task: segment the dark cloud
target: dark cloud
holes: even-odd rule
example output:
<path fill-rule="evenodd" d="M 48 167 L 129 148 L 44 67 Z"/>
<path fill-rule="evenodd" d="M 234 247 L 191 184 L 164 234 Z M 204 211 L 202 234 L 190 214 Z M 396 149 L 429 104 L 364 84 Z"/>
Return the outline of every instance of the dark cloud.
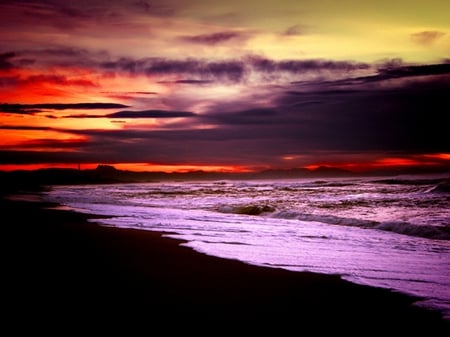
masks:
<path fill-rule="evenodd" d="M 265 73 L 282 72 L 287 72 L 296 74 L 314 71 L 343 71 L 348 72 L 352 71 L 369 69 L 371 66 L 366 63 L 346 61 L 316 60 L 318 59 L 306 60 L 287 60 L 277 61 L 258 56 L 249 56 L 247 59 L 248 63 L 257 71 Z"/>
<path fill-rule="evenodd" d="M 178 84 L 189 84 L 198 85 L 209 84 L 213 82 L 209 80 L 204 80 L 188 79 L 184 79 L 184 80 L 166 81 L 158 81 L 158 83 L 165 84 L 171 84 L 169 83 Z"/>
<path fill-rule="evenodd" d="M 64 116 L 64 118 L 169 118 L 192 117 L 196 115 L 192 112 L 184 111 L 177 111 L 155 110 L 151 110 L 135 111 L 125 110 L 109 114 L 103 115 L 81 114 L 74 115 Z"/>
<path fill-rule="evenodd" d="M 46 118 L 53 119 L 58 119 L 58 116 L 53 115 L 49 114 L 45 115 Z"/>
<path fill-rule="evenodd" d="M 19 79 L 18 76 L 3 76 L 5 77 L 0 77 L 0 87 L 9 87 L 17 85 L 19 83 Z"/>
<path fill-rule="evenodd" d="M 146 1 L 142 0 L 138 1 L 137 1 L 132 4 L 134 6 L 138 9 L 143 11 L 149 14 L 152 7 L 150 3 Z"/>
<path fill-rule="evenodd" d="M 447 135 L 446 111 L 450 110 L 450 104 L 447 98 L 450 79 L 445 75 L 446 81 L 430 78 L 431 82 L 410 82 L 393 90 L 388 87 L 356 84 L 344 90 L 295 91 L 295 85 L 288 86 L 286 91 L 274 92 L 273 107 L 269 108 L 264 107 L 232 111 L 217 110 L 195 117 L 214 128 L 200 129 L 194 127 L 177 130 L 136 130 L 132 129 L 110 130 L 66 130 L 73 134 L 87 137 L 88 142 L 73 145 L 82 152 L 62 153 L 39 152 L 39 156 L 23 152 L 4 153 L 0 156 L 3 163 L 17 163 L 25 161 L 24 156 L 31 162 L 127 162 L 146 162 L 172 164 L 197 164 L 264 165 L 283 162 L 281 158 L 287 154 L 300 154 L 309 160 L 339 158 L 339 154 L 344 154 L 348 157 L 357 158 L 358 154 L 382 154 L 386 156 L 405 156 L 424 153 L 450 153 L 450 140 Z"/>
<path fill-rule="evenodd" d="M 73 6 L 65 5 L 61 5 L 59 2 L 59 6 L 57 10 L 61 17 L 65 18 L 69 18 L 79 20 L 84 19 L 88 19 L 92 17 L 92 11 L 85 11 L 84 8 L 77 8 Z"/>
<path fill-rule="evenodd" d="M 133 74 L 158 75 L 178 75 L 187 74 L 199 76 L 203 79 L 221 80 L 237 82 L 243 79 L 246 70 L 244 62 L 234 60 L 218 62 L 211 62 L 200 59 L 196 59 L 176 60 L 160 58 L 147 58 L 136 60 L 129 58 L 122 58 L 117 61 L 101 63 L 101 66 L 106 70 L 124 71 Z"/>
<path fill-rule="evenodd" d="M 294 82 L 255 88 L 264 92 L 229 98 L 223 105 L 217 102 L 208 106 L 208 110 L 198 114 L 177 107 L 172 110 L 123 110 L 104 115 L 90 114 L 71 115 L 72 118 L 164 118 L 189 117 L 172 129 L 156 129 L 74 130 L 52 129 L 29 126 L 2 126 L 3 130 L 25 130 L 65 132 L 86 137 L 86 142 L 60 143 L 61 148 L 74 149 L 70 153 L 39 151 L 38 156 L 35 152 L 1 151 L 1 163 L 52 162 L 146 162 L 170 164 L 197 164 L 268 165 L 282 162 L 282 156 L 293 154 L 316 159 L 338 158 L 340 154 L 355 158 L 360 154 L 381 154 L 385 156 L 406 156 L 425 153 L 450 153 L 446 116 L 449 110 L 448 89 L 450 85 L 450 63 L 428 65 L 408 65 L 400 60 L 393 60 L 374 65 L 342 61 L 311 60 L 303 61 L 288 60 L 278 61 L 253 56 L 239 61 L 209 62 L 195 59 L 175 60 L 149 58 L 136 60 L 124 59 L 102 65 L 103 69 L 143 74 L 185 75 L 186 80 L 176 80 L 171 83 L 199 84 L 219 78 L 230 80 L 243 80 L 252 72 L 267 74 L 282 72 L 295 75 L 307 72 L 348 74 L 345 78 L 334 80 L 328 77 L 320 80 Z M 2 112 L 29 113 L 35 111 L 73 109 L 124 109 L 125 106 L 112 103 L 81 103 L 77 104 L 0 104 Z M 51 146 L 45 139 L 34 143 L 23 144 L 25 149 L 37 149 L 41 146 Z M 355 76 L 360 70 L 372 72 L 370 76 Z M 236 75 L 229 76 L 234 66 Z M 206 124 L 209 128 L 198 128 Z"/>
<path fill-rule="evenodd" d="M 15 56 L 16 58 L 16 53 L 12 52 L 8 52 L 0 54 L 0 70 L 8 70 L 14 67 L 12 62 L 11 61 Z"/>
<path fill-rule="evenodd" d="M 17 65 L 25 63 L 29 66 L 41 66 L 84 67 L 105 72 L 110 75 L 117 71 L 131 76 L 146 75 L 160 78 L 160 83 L 198 84 L 209 83 L 213 81 L 232 83 L 247 81 L 253 75 L 260 75 L 267 80 L 274 80 L 290 75 L 294 82 L 296 76 L 315 73 L 319 76 L 331 76 L 335 74 L 345 74 L 360 71 L 369 71 L 372 66 L 366 63 L 347 61 L 335 61 L 318 59 L 304 60 L 285 60 L 279 61 L 255 55 L 249 55 L 241 58 L 212 61 L 200 58 L 172 59 L 157 57 L 149 57 L 137 59 L 126 57 L 113 60 L 107 52 L 95 52 L 80 48 L 66 47 L 54 47 L 20 51 L 21 59 L 15 59 Z M 41 81 L 45 81 L 62 85 L 97 86 L 92 81 L 79 79 L 71 79 L 55 74 L 40 74 L 18 79 L 23 82 L 29 83 Z M 13 66 L 11 61 L 18 53 L 1 53 L 0 63 L 4 68 Z M 215 34 L 203 36 L 213 38 Z M 179 79 L 180 75 L 185 79 Z M 175 75 L 178 79 L 174 80 Z"/>
<path fill-rule="evenodd" d="M 446 95 L 448 84 L 437 82 L 432 85 L 419 83 L 391 91 L 386 89 L 350 91 L 324 93 L 319 91 L 300 94 L 288 92 L 279 96 L 273 108 L 263 108 L 229 112 L 212 112 L 201 118 L 216 126 L 212 129 L 202 130 L 197 129 L 148 131 L 140 130 L 88 131 L 81 134 L 112 142 L 117 141 L 121 143 L 120 147 L 128 147 L 123 141 L 133 139 L 137 147 L 151 144 L 154 151 L 158 149 L 187 162 L 191 159 L 201 160 L 199 152 L 212 157 L 234 158 L 236 149 L 245 151 L 246 163 L 254 163 L 266 155 L 266 158 L 279 157 L 286 153 L 298 153 L 315 151 L 326 152 L 370 152 L 397 153 L 446 152 L 450 151 L 450 141 L 446 135 L 445 113 L 450 107 Z M 185 149 L 194 147 L 196 151 Z M 158 158 L 158 153 L 151 153 Z M 171 150 L 166 149 L 170 143 Z"/>
<path fill-rule="evenodd" d="M 215 80 L 219 81 L 238 82 L 246 80 L 252 73 L 269 74 L 276 77 L 277 74 L 286 73 L 292 75 L 298 75 L 306 73 L 319 72 L 328 72 L 345 73 L 362 70 L 367 70 L 371 68 L 370 64 L 347 61 L 313 60 L 289 60 L 277 61 L 262 57 L 249 55 L 245 58 L 211 62 L 201 59 L 192 59 L 178 60 L 159 58 L 146 58 L 137 60 L 129 58 L 122 58 L 116 61 L 102 62 L 101 66 L 104 70 L 111 71 L 121 71 L 136 75 L 140 74 L 165 76 L 169 75 L 188 75 L 195 76 L 197 81 L 211 81 Z"/>
<path fill-rule="evenodd" d="M 440 31 L 424 31 L 412 34 L 411 33 L 411 37 L 413 41 L 419 44 L 426 46 L 428 46 L 432 44 L 437 40 L 445 35 L 445 33 Z"/>
<path fill-rule="evenodd" d="M 450 74 L 450 64 L 446 63 L 441 64 L 423 65 L 410 66 L 394 67 L 386 67 L 379 69 L 380 72 L 379 77 L 384 79 L 389 78 L 409 77 L 416 76 L 424 76 L 437 75 Z"/>
<path fill-rule="evenodd" d="M 450 63 L 446 63 L 426 65 L 405 65 L 402 60 L 394 59 L 395 60 L 390 60 L 377 65 L 377 73 L 369 76 L 351 77 L 333 81 L 311 82 L 300 81 L 291 83 L 299 86 L 304 85 L 305 87 L 312 88 L 315 90 L 319 90 L 323 93 L 342 92 L 350 90 L 350 92 L 359 92 L 360 90 L 358 86 L 363 86 L 370 83 L 382 83 L 389 80 L 395 84 L 397 79 L 398 86 L 402 86 L 401 78 L 412 78 L 441 76 L 450 74 Z M 434 80 L 439 82 L 439 79 Z"/>
<path fill-rule="evenodd" d="M 175 111 L 153 110 L 146 110 L 142 111 L 122 111 L 106 115 L 110 118 L 166 118 L 187 117 L 191 117 L 196 115 L 192 112 L 182 111 Z"/>
<path fill-rule="evenodd" d="M 92 7 L 85 4 L 81 6 L 72 5 L 59 2 L 61 1 L 41 1 L 37 2 L 31 1 L 10 1 L 7 8 L 10 11 L 16 14 L 16 24 L 21 25 L 39 25 L 39 29 L 43 26 L 51 26 L 60 29 L 66 30 L 79 28 L 79 27 L 84 25 L 85 22 L 92 19 L 93 17 Z M 97 3 L 96 12 L 100 10 Z"/>
<path fill-rule="evenodd" d="M 65 76 L 59 75 L 35 75 L 22 78 L 17 80 L 17 84 L 34 84 L 49 83 L 58 85 L 63 86 L 74 86 L 91 87 L 95 87 L 98 85 L 90 80 L 82 79 L 69 79 Z"/>
<path fill-rule="evenodd" d="M 0 112 L 11 113 L 24 114 L 28 114 L 50 110 L 65 110 L 69 109 L 80 110 L 111 109 L 125 108 L 129 106 L 121 104 L 113 103 L 48 103 L 46 104 L 0 104 Z"/>
<path fill-rule="evenodd" d="M 60 117 L 53 115 L 46 115 L 47 118 L 55 119 L 62 118 L 73 118 L 86 119 L 105 118 L 107 117 L 104 115 L 92 114 L 88 114 L 84 113 L 82 114 L 74 114 Z"/>
<path fill-rule="evenodd" d="M 20 104 L 0 104 L 0 113 L 4 113 L 23 114 L 33 114 L 37 113 L 42 112 L 42 110 L 37 108 L 32 107 L 32 105 L 25 107 L 24 107 Z"/>
<path fill-rule="evenodd" d="M 405 85 L 393 87 L 386 86 L 373 87 L 370 82 L 366 87 L 358 83 L 353 85 L 355 90 L 315 91 L 292 94 L 291 92 L 279 97 L 277 104 L 285 113 L 291 116 L 286 118 L 299 128 L 299 132 L 308 144 L 309 149 L 314 145 L 323 150 L 367 151 L 440 152 L 447 153 L 450 149 L 450 140 L 445 136 L 446 130 L 444 112 L 450 108 L 446 92 L 450 82 L 450 76 L 442 78 L 430 78 L 430 81 L 413 81 Z M 315 104 L 301 106 L 306 102 L 315 102 Z M 303 117 L 295 121 L 294 116 Z M 345 88 L 351 89 L 352 85 Z"/>
<path fill-rule="evenodd" d="M 42 150 L 43 148 L 58 149 L 69 149 L 73 151 L 78 148 L 83 146 L 86 142 L 85 140 L 69 139 L 35 139 L 29 140 L 24 141 L 17 145 L 19 147 L 22 149 L 32 150 L 35 149 Z"/>
<path fill-rule="evenodd" d="M 82 0 L 76 1 L 44 0 L 40 1 L 28 0 L 11 0 L 9 1 L 1 1 L 0 20 L 0 26 L 19 32 L 42 32 L 46 34 L 50 32 L 60 35 L 61 33 L 76 34 L 98 38 L 104 35 L 104 29 L 116 37 L 120 35 L 128 36 L 128 32 L 139 32 L 148 34 L 149 28 L 154 22 L 149 21 L 135 20 L 143 15 L 162 17 L 169 17 L 175 14 L 178 3 L 169 0 L 163 1 L 134 1 L 112 0 L 108 1 L 100 0 Z M 35 40 L 35 46 L 43 45 L 41 41 Z M 55 42 L 51 39 L 45 44 L 50 45 Z M 27 41 L 29 46 L 33 41 Z M 19 45 L 23 43 L 16 41 Z"/>
<path fill-rule="evenodd" d="M 28 49 L 18 50 L 0 54 L 0 70 L 8 70 L 13 69 L 22 70 L 26 69 L 26 71 L 21 72 L 21 76 L 16 75 L 13 83 L 6 83 L 12 85 L 50 83 L 60 85 L 90 86 L 93 87 L 98 85 L 88 79 L 70 77 L 50 72 L 45 72 L 45 67 L 73 67 L 78 68 L 83 67 L 96 69 L 100 60 L 108 57 L 107 53 L 103 52 L 90 52 L 84 49 L 65 47 L 57 47 L 59 48 Z M 26 76 L 28 69 L 32 70 L 33 75 Z"/>
<path fill-rule="evenodd" d="M 223 31 L 225 32 L 220 32 L 208 34 L 195 35 L 185 36 L 179 38 L 183 40 L 192 43 L 211 45 L 221 44 L 232 40 L 243 38 L 243 34 L 238 32 L 232 31 Z"/>
<path fill-rule="evenodd" d="M 99 162 L 95 160 L 95 154 L 90 154 L 74 152 L 58 151 L 35 151 L 25 150 L 27 151 L 19 150 L 0 150 L 0 164 L 31 164 L 29 163 L 38 164 L 63 163 L 77 163 L 86 161 L 89 162 Z"/>
<path fill-rule="evenodd" d="M 159 3 L 155 1 L 147 1 L 141 0 L 132 3 L 132 7 L 141 12 L 143 12 L 147 14 L 152 16 L 156 16 L 169 17 L 174 15 L 175 13 L 175 8 L 172 7 L 163 2 Z"/>
<path fill-rule="evenodd" d="M 212 123 L 219 125 L 248 125 L 273 124 L 278 122 L 278 118 L 279 114 L 277 109 L 269 108 L 255 108 L 241 111 L 225 112 L 217 112 L 208 114 L 203 117 L 207 122 Z"/>
<path fill-rule="evenodd" d="M 105 94 L 124 95 L 157 95 L 158 93 L 159 92 L 149 91 L 102 91 L 101 93 Z"/>
<path fill-rule="evenodd" d="M 58 130 L 50 127 L 36 126 L 20 125 L 14 126 L 16 125 L 0 125 L 0 129 L 5 130 L 24 130 L 37 131 L 41 131 Z"/>
<path fill-rule="evenodd" d="M 44 48 L 40 46 L 33 49 L 24 49 L 19 51 L 23 58 L 17 61 L 20 62 L 28 62 L 28 65 L 33 64 L 40 66 L 46 66 L 77 67 L 75 68 L 83 67 L 97 69 L 99 64 L 110 57 L 107 51 L 100 51 L 88 50 L 84 48 L 80 48 L 65 46 L 46 47 Z"/>
<path fill-rule="evenodd" d="M 439 79 L 430 78 L 431 82 L 413 81 L 393 89 L 385 86 L 373 87 L 370 82 L 366 87 L 356 84 L 344 90 L 329 90 L 329 82 L 326 90 L 299 92 L 291 90 L 274 93 L 273 107 L 230 111 L 211 111 L 207 114 L 197 116 L 201 121 L 215 127 L 207 129 L 187 128 L 180 130 L 79 130 L 75 132 L 93 139 L 88 148 L 94 152 L 98 148 L 107 149 L 109 154 L 117 161 L 147 161 L 165 163 L 211 163 L 261 165 L 274 162 L 287 153 L 297 153 L 326 160 L 327 156 L 335 159 L 339 153 L 356 156 L 361 153 L 365 155 L 372 153 L 387 156 L 405 156 L 424 153 L 448 153 L 450 149 L 445 112 L 450 108 L 447 95 L 450 78 Z"/>
<path fill-rule="evenodd" d="M 287 28 L 286 29 L 282 34 L 282 35 L 289 36 L 294 36 L 301 35 L 303 34 L 305 29 L 304 26 L 300 25 L 296 24 L 298 25 L 294 25 Z"/>
<path fill-rule="evenodd" d="M 281 142 L 275 139 L 261 138 L 255 138 L 253 131 L 248 135 L 241 130 L 235 134 L 230 130 L 219 129 L 215 130 L 203 130 L 194 129 L 190 130 L 173 130 L 148 132 L 148 130 L 114 130 L 102 131 L 88 130 L 80 131 L 80 134 L 88 136 L 91 140 L 88 146 L 83 149 L 89 153 L 94 152 L 98 154 L 94 162 L 102 161 L 123 162 L 143 162 L 178 164 L 209 164 L 213 163 L 234 164 L 243 164 L 273 157 L 280 150 Z"/>
<path fill-rule="evenodd" d="M 59 58 L 63 57 L 80 58 L 84 58 L 89 56 L 92 54 L 87 49 L 71 47 L 67 46 L 58 46 L 60 47 L 45 48 L 25 51 L 28 53 L 35 54 L 33 55 L 55 56 Z"/>

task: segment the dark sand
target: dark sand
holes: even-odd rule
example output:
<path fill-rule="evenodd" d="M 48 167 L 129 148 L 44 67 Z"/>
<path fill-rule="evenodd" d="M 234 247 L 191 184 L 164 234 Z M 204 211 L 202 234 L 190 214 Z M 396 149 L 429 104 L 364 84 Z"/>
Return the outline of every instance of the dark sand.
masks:
<path fill-rule="evenodd" d="M 105 227 L 86 222 L 86 215 L 64 210 L 45 209 L 49 204 L 1 199 L 0 206 L 2 217 L 2 260 L 2 321 L 17 330 L 30 329 L 36 332 L 64 325 L 61 336 L 74 329 L 82 329 L 88 336 L 94 327 L 106 330 L 127 326 L 132 330 L 140 326 L 143 335 L 166 335 L 173 331 L 192 333 L 209 331 L 208 335 L 218 335 L 225 331 L 238 333 L 249 329 L 254 333 L 276 331 L 276 335 L 315 335 L 328 332 L 365 336 L 370 333 L 425 333 L 429 336 L 449 336 L 450 324 L 435 313 L 412 305 L 414 298 L 386 290 L 356 285 L 342 280 L 337 276 L 292 272 L 279 269 L 257 267 L 238 262 L 204 255 L 179 245 L 180 241 L 161 237 L 161 233 Z"/>

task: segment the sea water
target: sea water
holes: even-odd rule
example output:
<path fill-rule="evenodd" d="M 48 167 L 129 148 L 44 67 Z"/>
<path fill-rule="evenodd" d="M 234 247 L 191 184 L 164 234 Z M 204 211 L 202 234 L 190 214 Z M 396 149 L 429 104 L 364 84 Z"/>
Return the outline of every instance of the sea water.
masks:
<path fill-rule="evenodd" d="M 155 182 L 151 183 L 63 186 L 55 186 L 46 196 L 47 200 L 62 204 L 83 212 L 109 216 L 95 221 L 104 225 L 166 232 L 168 236 L 185 240 L 184 244 L 202 253 L 262 266 L 340 275 L 351 282 L 389 289 L 420 297 L 418 304 L 442 312 L 445 318 L 450 320 L 450 185 L 448 176 L 406 176 L 391 178 L 339 178 L 280 180 Z"/>

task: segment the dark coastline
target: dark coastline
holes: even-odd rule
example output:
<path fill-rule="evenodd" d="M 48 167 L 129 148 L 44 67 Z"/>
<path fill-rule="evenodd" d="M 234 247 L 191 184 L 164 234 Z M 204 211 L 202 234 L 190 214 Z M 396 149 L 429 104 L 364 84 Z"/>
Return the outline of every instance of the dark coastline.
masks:
<path fill-rule="evenodd" d="M 1 197 L 0 205 L 3 221 L 2 249 L 4 293 L 2 303 L 7 323 L 18 321 L 16 329 L 31 323 L 37 329 L 46 329 L 58 323 L 78 327 L 104 324 L 110 327 L 124 323 L 152 327 L 160 325 L 167 331 L 177 329 L 199 331 L 212 324 L 231 331 L 245 327 L 257 331 L 312 328 L 354 334 L 363 326 L 365 331 L 414 333 L 425 332 L 430 336 L 447 335 L 450 330 L 450 322 L 442 319 L 439 314 L 413 305 L 414 298 L 386 290 L 356 285 L 345 281 L 336 276 L 290 272 L 284 270 L 251 266 L 240 262 L 202 255 L 179 245 L 181 241 L 160 237 L 162 233 L 105 227 L 87 222 L 87 215 L 65 210 L 47 208 L 53 205 L 40 202 L 14 201 Z"/>

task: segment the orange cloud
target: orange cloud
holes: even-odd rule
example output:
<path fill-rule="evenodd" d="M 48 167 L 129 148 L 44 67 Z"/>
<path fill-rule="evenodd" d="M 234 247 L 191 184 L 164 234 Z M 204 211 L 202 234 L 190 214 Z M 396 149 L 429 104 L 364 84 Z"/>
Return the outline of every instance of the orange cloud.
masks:
<path fill-rule="evenodd" d="M 364 160 L 352 162 L 324 162 L 307 165 L 305 167 L 309 169 L 316 169 L 322 166 L 339 168 L 355 172 L 364 172 L 376 169 L 391 169 L 412 167 L 435 166 L 447 165 L 450 164 L 450 154 L 442 153 L 437 154 L 427 154 L 413 155 L 405 157 L 389 157 L 376 159 L 369 161 Z"/>
<path fill-rule="evenodd" d="M 48 130 L 2 130 L 2 143 L 0 149 L 17 150 L 48 151 L 57 151 L 72 152 L 77 151 L 77 147 L 87 142 L 88 138 L 84 136 L 80 136 Z"/>
<path fill-rule="evenodd" d="M 91 71 L 83 69 L 69 68 L 57 68 L 43 70 L 20 69 L 13 69 L 0 72 L 0 76 L 7 79 L 6 83 L 0 87 L 0 100 L 2 103 L 7 102 L 14 103 L 18 102 L 25 103 L 31 103 L 64 102 L 79 101 L 79 95 L 99 86 Z"/>

